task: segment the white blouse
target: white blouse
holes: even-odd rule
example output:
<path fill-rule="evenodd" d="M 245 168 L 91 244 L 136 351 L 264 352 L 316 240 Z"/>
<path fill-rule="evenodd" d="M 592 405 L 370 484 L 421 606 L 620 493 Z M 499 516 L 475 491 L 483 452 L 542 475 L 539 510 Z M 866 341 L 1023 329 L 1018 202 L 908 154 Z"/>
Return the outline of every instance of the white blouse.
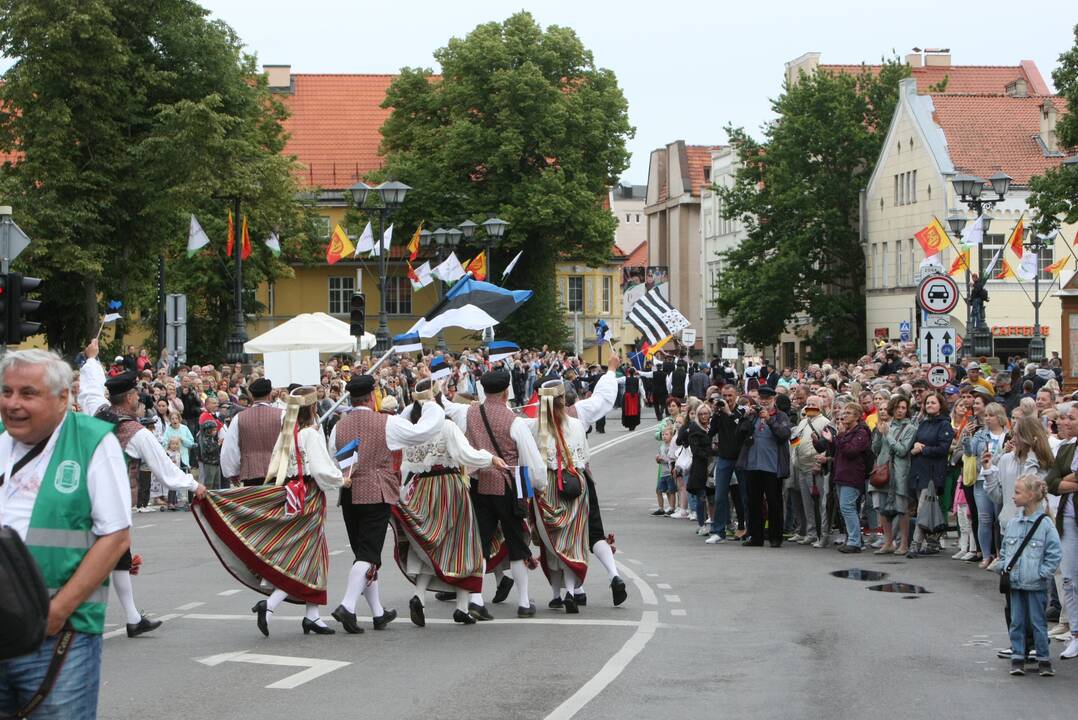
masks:
<path fill-rule="evenodd" d="M 588 465 L 590 458 L 585 426 L 580 420 L 567 415 L 562 430 L 567 449 L 571 455 L 574 466 L 581 471 Z M 540 452 L 544 459 L 548 470 L 556 470 L 558 466 L 557 459 L 556 444 L 552 435 L 547 447 L 539 447 Z M 539 419 L 527 419 L 528 426 L 537 442 L 539 442 Z"/>
<path fill-rule="evenodd" d="M 436 465 L 449 468 L 465 466 L 469 469 L 485 469 L 491 466 L 493 457 L 489 451 L 476 449 L 470 445 L 465 435 L 454 421 L 446 419 L 443 423 L 440 435 L 428 442 L 408 447 L 403 450 L 401 469 L 402 476 L 426 472 Z"/>
<path fill-rule="evenodd" d="M 298 447 L 294 448 L 290 456 L 287 477 L 295 477 L 299 475 L 296 460 L 297 450 L 303 462 L 304 477 L 313 479 L 324 492 L 342 487 L 343 474 L 329 454 L 324 435 L 319 427 L 309 426 L 300 430 L 298 437 Z M 279 435 L 271 457 L 268 475 L 275 477 L 279 466 L 277 452 L 281 439 Z"/>

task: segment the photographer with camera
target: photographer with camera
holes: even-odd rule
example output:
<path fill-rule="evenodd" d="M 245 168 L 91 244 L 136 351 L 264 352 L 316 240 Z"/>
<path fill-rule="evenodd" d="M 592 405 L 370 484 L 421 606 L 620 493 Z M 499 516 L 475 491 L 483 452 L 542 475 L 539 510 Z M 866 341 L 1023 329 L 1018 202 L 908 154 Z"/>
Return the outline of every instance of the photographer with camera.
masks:
<path fill-rule="evenodd" d="M 766 495 L 768 535 L 771 547 L 781 547 L 783 536 L 782 480 L 790 475 L 790 445 L 791 429 L 788 414 L 777 411 L 774 404 L 776 391 L 765 383 L 758 388 L 759 399 L 738 423 L 738 434 L 743 440 L 736 468 L 745 471 L 738 476 L 748 483 L 748 536 L 741 544 L 748 546 L 764 546 L 764 512 L 763 503 Z"/>

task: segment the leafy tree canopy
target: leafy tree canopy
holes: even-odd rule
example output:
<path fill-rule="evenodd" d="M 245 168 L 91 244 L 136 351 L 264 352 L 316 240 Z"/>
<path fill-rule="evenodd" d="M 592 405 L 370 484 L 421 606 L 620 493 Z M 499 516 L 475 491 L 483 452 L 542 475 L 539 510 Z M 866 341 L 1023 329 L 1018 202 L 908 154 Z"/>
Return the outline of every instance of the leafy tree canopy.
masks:
<path fill-rule="evenodd" d="M 1061 221 L 1069 224 L 1078 222 L 1078 167 L 1064 166 L 1049 170 L 1044 176 L 1033 177 L 1030 184 L 1032 190 L 1029 202 L 1030 206 L 1037 208 L 1039 232 L 1048 232 Z M 1053 71 L 1052 76 L 1058 92 L 1066 102 L 1068 112 L 1060 114 L 1056 129 L 1059 146 L 1073 153 L 1078 149 L 1078 25 L 1074 27 L 1075 45 L 1059 56 L 1059 66 Z"/>
<path fill-rule="evenodd" d="M 612 71 L 596 67 L 593 58 L 572 29 L 556 26 L 541 28 L 529 13 L 519 12 L 505 21 L 479 25 L 464 38 L 454 38 L 433 54 L 442 69 L 438 77 L 430 69 L 404 68 L 389 88 L 384 106 L 393 110 L 382 129 L 385 176 L 400 179 L 414 188 L 395 221 L 408 229 L 424 219 L 430 228 L 496 216 L 510 223 L 505 240 L 496 252 L 490 279 L 497 281 L 503 268 L 520 248 L 525 253 L 507 284 L 535 291 L 533 299 L 511 317 L 498 332 L 523 345 L 559 344 L 565 340 L 564 312 L 558 306 L 554 266 L 559 257 L 571 257 L 596 266 L 609 260 L 617 221 L 601 204 L 606 190 L 629 164 L 625 143 L 634 132 L 627 118 L 627 103 Z"/>
<path fill-rule="evenodd" d="M 884 63 L 879 73 L 833 74 L 826 72 L 804 75 L 771 103 L 777 118 L 764 128 L 764 143 L 756 142 L 743 128 L 726 128 L 740 164 L 732 188 L 714 188 L 722 200 L 724 217 L 742 221 L 748 234 L 738 247 L 722 253 L 722 271 L 716 284 L 719 310 L 738 328 L 742 339 L 758 346 L 774 345 L 792 320 L 803 312 L 816 328 L 811 343 L 817 355 L 827 350 L 827 335 L 837 356 L 859 355 L 864 349 L 864 289 L 865 261 L 858 234 L 859 192 L 865 187 L 878 156 L 898 99 L 898 81 L 910 74 L 907 66 L 893 60 Z"/>

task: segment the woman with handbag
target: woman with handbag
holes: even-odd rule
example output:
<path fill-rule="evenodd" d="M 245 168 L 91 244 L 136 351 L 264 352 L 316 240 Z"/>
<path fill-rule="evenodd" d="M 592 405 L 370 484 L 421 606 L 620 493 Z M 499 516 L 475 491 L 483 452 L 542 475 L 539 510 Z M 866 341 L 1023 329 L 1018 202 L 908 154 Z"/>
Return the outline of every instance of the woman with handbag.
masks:
<path fill-rule="evenodd" d="M 858 502 L 865 486 L 865 479 L 868 471 L 866 453 L 870 449 L 871 433 L 862 418 L 864 414 L 860 404 L 851 402 L 845 405 L 839 421 L 839 431 L 834 440 L 834 462 L 833 483 L 836 488 L 840 511 L 846 527 L 846 541 L 838 550 L 844 553 L 861 553 L 861 526 Z"/>
<path fill-rule="evenodd" d="M 879 515 L 884 534 L 884 544 L 874 554 L 904 554 L 908 553 L 909 533 L 908 491 L 911 461 L 911 449 L 916 435 L 917 427 L 909 416 L 909 400 L 905 395 L 896 394 L 888 401 L 885 420 L 878 421 L 872 440 L 872 448 L 876 456 L 876 466 L 870 479 L 870 494 L 872 502 Z M 897 519 L 902 542 L 896 550 L 894 544 L 894 527 Z"/>
<path fill-rule="evenodd" d="M 710 534 L 711 524 L 707 519 L 708 511 L 707 491 L 708 467 L 711 454 L 711 442 L 708 434 L 711 418 L 711 406 L 703 403 L 697 406 L 696 410 L 679 437 L 691 454 L 691 463 L 686 479 L 686 491 L 696 498 L 698 535 L 703 536 Z"/>
<path fill-rule="evenodd" d="M 973 523 L 981 560 L 980 567 L 985 568 L 996 558 L 999 541 L 999 534 L 997 522 L 998 507 L 992 500 L 985 489 L 984 476 L 980 473 L 981 459 L 987 449 L 994 458 L 1002 455 L 1008 439 L 1006 412 L 1002 405 L 993 402 L 983 406 L 983 426 L 964 442 L 964 464 L 973 460 L 972 485 L 965 466 L 963 472 L 963 482 L 967 492 L 967 501 L 970 505 L 971 519 L 977 517 Z M 979 396 L 974 398 L 974 417 L 982 400 Z M 972 489 L 973 502 L 969 503 L 970 489 Z"/>
<path fill-rule="evenodd" d="M 933 521 L 929 529 L 925 530 L 926 518 L 942 513 L 938 503 L 938 493 L 943 491 L 951 445 L 955 433 L 949 416 L 945 411 L 946 401 L 939 392 L 925 393 L 922 403 L 922 418 L 917 428 L 911 451 L 911 479 L 909 491 L 918 515 L 918 524 L 905 557 L 912 559 L 926 549 L 926 535 L 935 535 L 937 523 Z M 928 505 L 935 504 L 935 513 Z"/>

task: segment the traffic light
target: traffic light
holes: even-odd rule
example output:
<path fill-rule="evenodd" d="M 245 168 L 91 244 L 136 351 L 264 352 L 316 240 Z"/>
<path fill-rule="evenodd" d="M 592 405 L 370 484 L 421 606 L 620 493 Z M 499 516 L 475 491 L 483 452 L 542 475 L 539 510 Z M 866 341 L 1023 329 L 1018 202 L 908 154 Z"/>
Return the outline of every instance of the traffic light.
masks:
<path fill-rule="evenodd" d="M 354 292 L 351 298 L 350 305 L 350 334 L 356 337 L 360 337 L 364 334 L 365 320 L 365 298 L 362 292 Z"/>
<path fill-rule="evenodd" d="M 2 287 L 4 327 L 4 339 L 7 344 L 18 344 L 39 332 L 41 324 L 24 319 L 26 315 L 37 310 L 41 304 L 39 300 L 26 299 L 25 294 L 35 289 L 42 283 L 39 278 L 25 277 L 20 273 L 8 273 L 4 279 Z"/>

